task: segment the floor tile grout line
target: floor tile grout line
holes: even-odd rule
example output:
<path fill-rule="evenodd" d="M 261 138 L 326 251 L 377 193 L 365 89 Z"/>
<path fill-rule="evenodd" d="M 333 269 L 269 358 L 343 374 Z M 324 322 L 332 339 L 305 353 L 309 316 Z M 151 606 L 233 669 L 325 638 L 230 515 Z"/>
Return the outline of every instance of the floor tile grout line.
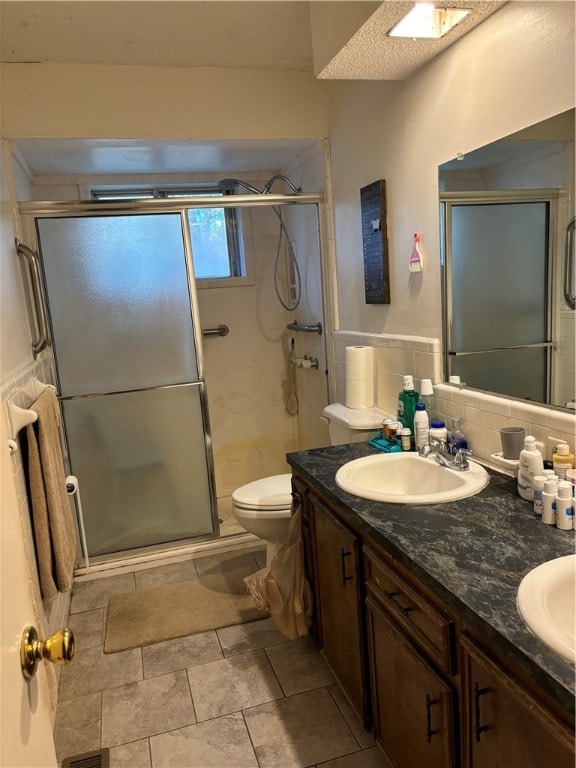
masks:
<path fill-rule="evenodd" d="M 327 686 L 328 692 L 333 700 L 338 710 L 341 714 L 353 737 L 359 747 L 359 751 L 363 751 L 363 748 L 359 740 L 353 730 L 349 722 L 336 697 L 332 693 L 329 686 Z M 359 726 L 364 727 L 360 720 L 359 721 Z M 356 714 L 352 708 L 352 714 L 355 715 Z"/>
<path fill-rule="evenodd" d="M 257 765 L 262 768 L 261 763 L 258 756 L 248 724 L 244 713 L 245 711 L 243 708 L 240 712 L 242 717 L 245 729 L 252 748 Z"/>

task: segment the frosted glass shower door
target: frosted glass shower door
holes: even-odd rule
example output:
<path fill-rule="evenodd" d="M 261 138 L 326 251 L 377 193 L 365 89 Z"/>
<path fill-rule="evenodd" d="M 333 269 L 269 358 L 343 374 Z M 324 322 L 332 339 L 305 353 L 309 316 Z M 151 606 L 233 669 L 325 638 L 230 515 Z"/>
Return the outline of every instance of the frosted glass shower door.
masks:
<path fill-rule="evenodd" d="M 123 391 L 199 380 L 181 217 L 178 213 L 39 219 L 37 223 L 60 386 L 61 396 Z"/>
<path fill-rule="evenodd" d="M 218 532 L 205 384 L 201 378 L 194 332 L 195 298 L 186 245 L 186 227 L 180 212 L 97 215 L 36 219 L 59 388 L 72 473 L 79 478 L 88 552 L 92 557 L 212 535 Z"/>
<path fill-rule="evenodd" d="M 138 392 L 64 400 L 63 407 L 69 444 L 73 447 L 73 469 L 80 481 L 87 542 L 91 556 L 105 554 L 213 534 L 209 486 L 206 479 L 209 471 L 205 449 L 201 397 L 201 383 Z"/>
<path fill-rule="evenodd" d="M 509 203 L 450 204 L 449 209 L 449 238 L 447 242 L 446 259 L 450 279 L 448 295 L 451 321 L 448 328 L 448 341 L 450 373 L 457 374 L 470 386 L 542 402 L 546 400 L 548 357 L 547 345 L 548 339 L 548 231 L 549 205 L 545 202 L 513 202 Z"/>

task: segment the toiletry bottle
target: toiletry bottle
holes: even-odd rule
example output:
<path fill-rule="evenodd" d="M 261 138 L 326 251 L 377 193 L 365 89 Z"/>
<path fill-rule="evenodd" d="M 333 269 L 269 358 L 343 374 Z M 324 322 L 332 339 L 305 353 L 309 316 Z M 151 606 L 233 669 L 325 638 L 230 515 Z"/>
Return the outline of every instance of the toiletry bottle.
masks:
<path fill-rule="evenodd" d="M 558 486 L 556 504 L 556 524 L 559 529 L 564 530 L 572 530 L 573 526 L 572 488 L 570 483 L 565 480 L 560 480 Z"/>
<path fill-rule="evenodd" d="M 561 443 L 556 446 L 556 450 L 553 456 L 553 468 L 556 475 L 562 480 L 566 479 L 567 470 L 574 468 L 574 454 L 571 454 L 567 443 Z"/>
<path fill-rule="evenodd" d="M 402 424 L 403 427 L 410 429 L 411 434 L 414 435 L 414 417 L 416 409 L 416 405 L 419 399 L 419 395 L 414 388 L 413 378 L 410 374 L 403 376 L 403 390 L 399 393 L 398 400 L 398 419 Z M 414 440 L 412 436 L 412 448 L 414 446 Z"/>
<path fill-rule="evenodd" d="M 442 420 L 432 420 L 430 425 L 429 434 L 430 445 L 440 447 L 444 450 L 446 450 L 447 446 L 448 433 L 445 424 Z"/>
<path fill-rule="evenodd" d="M 542 495 L 544 489 L 544 485 L 547 479 L 546 475 L 538 475 L 533 478 L 534 498 L 534 514 L 539 517 L 542 515 L 542 510 L 543 506 Z"/>
<path fill-rule="evenodd" d="M 418 452 L 424 445 L 429 445 L 429 418 L 426 410 L 426 406 L 424 402 L 418 402 L 416 405 L 416 410 L 414 420 L 414 427 L 415 447 Z"/>
<path fill-rule="evenodd" d="M 556 505 L 558 482 L 554 479 L 550 479 L 545 482 L 542 494 L 542 501 L 543 505 L 542 510 L 542 522 L 549 525 L 556 525 Z"/>
<path fill-rule="evenodd" d="M 461 421 L 460 419 L 452 418 L 452 428 L 448 435 L 448 443 L 447 447 L 448 451 L 451 455 L 456 455 L 459 449 L 468 449 L 468 444 L 466 436 L 462 428 Z"/>
<path fill-rule="evenodd" d="M 519 455 L 519 464 L 517 485 L 519 495 L 523 498 L 532 501 L 534 500 L 534 477 L 542 475 L 544 470 L 542 455 L 536 446 L 536 442 L 535 437 L 530 435 L 525 437 L 524 448 Z"/>
<path fill-rule="evenodd" d="M 430 423 L 434 418 L 436 413 L 436 407 L 433 387 L 431 379 L 422 379 L 421 382 L 420 401 L 424 402 Z"/>
<path fill-rule="evenodd" d="M 399 434 L 401 442 L 402 451 L 410 451 L 412 444 L 412 440 L 411 431 L 408 427 L 404 427 L 399 430 Z"/>

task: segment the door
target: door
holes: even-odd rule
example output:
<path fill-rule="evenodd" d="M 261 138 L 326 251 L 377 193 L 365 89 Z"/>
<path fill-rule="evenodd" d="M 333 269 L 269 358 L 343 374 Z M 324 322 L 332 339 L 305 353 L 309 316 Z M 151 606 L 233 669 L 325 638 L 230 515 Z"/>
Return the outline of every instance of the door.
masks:
<path fill-rule="evenodd" d="M 371 667 L 375 737 L 397 767 L 410 766 L 414 768 L 449 768 L 454 765 L 454 706 L 452 689 L 439 676 L 407 639 L 382 608 L 369 596 L 366 601 L 368 624 L 368 638 Z"/>
<path fill-rule="evenodd" d="M 446 282 L 448 373 L 459 375 L 462 381 L 473 387 L 542 402 L 548 401 L 550 353 L 549 302 L 549 263 L 550 201 L 473 202 L 446 202 Z"/>
<path fill-rule="evenodd" d="M 18 504 L 11 460 L 6 446 L 8 438 L 4 413 L 0 417 L 0 430 L 3 449 L 0 456 L 2 527 L 0 558 L 0 635 L 1 669 L 0 768 L 8 768 L 42 766 L 46 768 L 56 768 L 57 764 L 52 733 L 52 724 L 48 696 L 48 688 L 44 664 L 40 662 L 37 673 L 28 683 L 22 675 L 20 665 L 20 637 L 25 626 L 35 624 L 35 613 L 31 582 L 28 577 L 30 565 L 27 559 L 22 533 L 23 529 Z"/>
<path fill-rule="evenodd" d="M 197 345 L 196 308 L 186 217 L 179 212 L 40 218 L 36 220 L 59 390 L 72 473 L 78 477 L 88 552 L 90 556 L 110 555 L 135 549 L 217 534 L 213 472 L 205 388 Z"/>
<path fill-rule="evenodd" d="M 313 507 L 314 529 L 318 578 L 317 589 L 321 619 L 322 646 L 324 654 L 353 705 L 364 722 L 368 722 L 368 712 L 365 679 L 365 659 L 362 640 L 359 547 L 357 538 L 336 519 L 332 513 L 316 498 L 310 495 L 309 500 Z"/>
<path fill-rule="evenodd" d="M 574 730 L 563 723 L 556 714 L 546 709 L 479 648 L 471 638 L 463 635 L 463 684 L 465 719 L 466 725 L 463 738 L 464 754 L 464 765 L 469 768 L 574 768 Z"/>

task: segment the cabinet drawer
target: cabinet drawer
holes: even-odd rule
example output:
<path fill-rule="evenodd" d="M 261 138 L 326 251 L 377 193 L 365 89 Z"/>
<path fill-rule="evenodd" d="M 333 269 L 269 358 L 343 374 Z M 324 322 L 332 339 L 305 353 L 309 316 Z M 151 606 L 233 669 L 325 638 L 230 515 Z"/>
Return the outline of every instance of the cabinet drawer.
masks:
<path fill-rule="evenodd" d="M 446 674 L 451 675 L 455 673 L 454 622 L 413 588 L 395 571 L 389 566 L 373 551 L 367 547 L 365 551 L 366 581 L 368 592 L 373 595 L 403 629 L 439 667 Z"/>

